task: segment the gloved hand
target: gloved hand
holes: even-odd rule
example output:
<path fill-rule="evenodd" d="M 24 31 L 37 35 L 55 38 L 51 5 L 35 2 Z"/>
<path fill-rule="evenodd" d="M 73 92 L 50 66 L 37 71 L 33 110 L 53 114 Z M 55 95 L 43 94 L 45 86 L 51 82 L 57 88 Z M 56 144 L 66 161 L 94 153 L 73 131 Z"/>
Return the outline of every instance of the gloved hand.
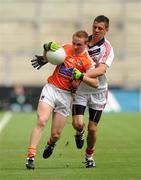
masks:
<path fill-rule="evenodd" d="M 82 82 L 84 75 L 84 74 L 80 72 L 77 68 L 74 68 L 73 72 L 74 70 L 74 79 L 77 80 L 81 80 Z"/>
<path fill-rule="evenodd" d="M 43 45 L 44 50 L 49 51 L 50 50 L 55 52 L 55 51 L 59 49 L 60 45 L 59 47 L 58 43 L 54 42 L 50 42 Z"/>
<path fill-rule="evenodd" d="M 43 56 L 41 56 L 35 55 L 36 58 L 32 60 L 31 61 L 33 67 L 36 68 L 37 68 L 38 71 L 42 66 L 46 64 L 48 62 L 44 61 L 44 60 Z"/>

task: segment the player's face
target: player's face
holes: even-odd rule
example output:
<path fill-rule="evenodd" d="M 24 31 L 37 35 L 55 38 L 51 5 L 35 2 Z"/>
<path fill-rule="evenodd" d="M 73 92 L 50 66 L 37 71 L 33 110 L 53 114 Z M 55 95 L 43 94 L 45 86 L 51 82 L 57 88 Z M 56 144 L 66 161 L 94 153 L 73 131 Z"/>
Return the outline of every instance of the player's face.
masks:
<path fill-rule="evenodd" d="M 103 38 L 108 30 L 109 29 L 105 27 L 105 23 L 103 22 L 98 22 L 94 21 L 93 26 L 93 38 L 99 40 L 103 39 Z"/>
<path fill-rule="evenodd" d="M 74 54 L 77 54 L 75 55 L 82 53 L 85 49 L 87 47 L 87 43 L 85 38 L 79 38 L 75 36 L 74 35 L 72 42 Z"/>

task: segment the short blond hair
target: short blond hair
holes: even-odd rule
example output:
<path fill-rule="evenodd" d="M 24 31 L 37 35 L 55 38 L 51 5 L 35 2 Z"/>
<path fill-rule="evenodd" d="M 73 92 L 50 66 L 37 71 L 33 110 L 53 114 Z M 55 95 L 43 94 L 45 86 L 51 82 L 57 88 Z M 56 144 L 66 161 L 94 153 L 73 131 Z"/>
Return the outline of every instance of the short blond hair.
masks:
<path fill-rule="evenodd" d="M 83 30 L 80 30 L 78 31 L 73 34 L 73 38 L 75 36 L 79 38 L 83 38 L 87 40 L 85 41 L 88 41 L 89 36 L 87 32 Z"/>

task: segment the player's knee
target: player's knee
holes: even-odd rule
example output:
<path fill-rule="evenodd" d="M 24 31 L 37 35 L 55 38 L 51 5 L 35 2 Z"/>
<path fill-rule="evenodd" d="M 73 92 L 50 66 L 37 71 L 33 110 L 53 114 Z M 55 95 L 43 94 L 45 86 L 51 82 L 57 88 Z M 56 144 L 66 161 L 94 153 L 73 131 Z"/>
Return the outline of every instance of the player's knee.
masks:
<path fill-rule="evenodd" d="M 97 124 L 93 123 L 93 125 L 89 124 L 88 127 L 88 131 L 94 133 L 96 133 L 97 129 Z"/>
<path fill-rule="evenodd" d="M 75 130 L 76 128 L 76 124 L 73 120 L 72 125 Z"/>
<path fill-rule="evenodd" d="M 84 128 L 83 127 L 83 123 L 78 121 L 73 121 L 72 124 L 73 128 L 77 130 Z"/>
<path fill-rule="evenodd" d="M 38 122 L 37 123 L 39 127 L 44 128 L 46 124 L 46 118 L 43 116 L 39 116 L 38 118 Z"/>

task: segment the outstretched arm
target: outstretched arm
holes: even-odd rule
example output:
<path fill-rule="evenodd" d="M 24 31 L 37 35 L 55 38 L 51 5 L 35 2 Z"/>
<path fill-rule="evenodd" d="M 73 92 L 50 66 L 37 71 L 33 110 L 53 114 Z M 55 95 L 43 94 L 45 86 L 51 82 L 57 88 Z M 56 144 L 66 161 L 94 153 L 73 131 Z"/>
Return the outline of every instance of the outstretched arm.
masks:
<path fill-rule="evenodd" d="M 47 62 L 46 60 L 45 60 L 43 56 L 35 55 L 35 58 L 31 60 L 31 62 L 32 66 L 38 70 L 43 66 L 48 63 Z"/>

